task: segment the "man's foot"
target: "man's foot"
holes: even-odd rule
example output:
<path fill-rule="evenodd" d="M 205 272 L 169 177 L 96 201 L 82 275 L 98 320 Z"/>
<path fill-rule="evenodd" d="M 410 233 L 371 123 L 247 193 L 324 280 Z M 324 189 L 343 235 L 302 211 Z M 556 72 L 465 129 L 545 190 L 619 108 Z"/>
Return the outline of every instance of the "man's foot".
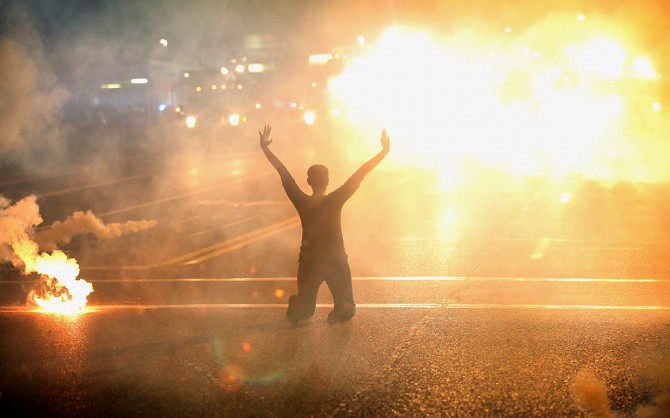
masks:
<path fill-rule="evenodd" d="M 344 304 L 337 306 L 329 313 L 327 321 L 331 325 L 349 320 L 355 315 L 356 309 L 354 304 L 345 303 Z"/>
<path fill-rule="evenodd" d="M 293 295 L 289 297 L 288 308 L 286 312 L 286 316 L 289 322 L 293 325 L 295 325 L 301 320 L 309 318 L 311 315 L 307 314 L 307 310 L 302 302 L 297 295 Z"/>

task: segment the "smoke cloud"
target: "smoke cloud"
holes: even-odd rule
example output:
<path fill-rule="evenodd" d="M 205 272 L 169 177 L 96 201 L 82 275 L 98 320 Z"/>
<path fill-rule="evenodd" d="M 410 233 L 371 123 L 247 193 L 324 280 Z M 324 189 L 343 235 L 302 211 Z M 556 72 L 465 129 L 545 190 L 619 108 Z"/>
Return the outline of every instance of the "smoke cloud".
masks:
<path fill-rule="evenodd" d="M 0 213 L 0 260 L 11 262 L 16 267 L 27 273 L 35 272 L 35 264 L 38 252 L 38 245 L 30 238 L 34 227 L 42 222 L 35 196 L 31 195 L 21 200 L 10 206 L 10 201 L 3 197 L 0 197 L 0 206 L 2 210 Z"/>
<path fill-rule="evenodd" d="M 588 412 L 590 417 L 597 418 L 614 418 L 615 414 L 611 411 L 605 385 L 592 375 L 584 372 L 577 375 L 572 383 L 571 392 L 579 407 Z"/>
<path fill-rule="evenodd" d="M 0 105 L 0 155 L 7 159 L 11 156 L 15 159 L 28 159 L 47 152 L 53 155 L 58 152 L 61 129 L 60 122 L 62 106 L 69 95 L 66 89 L 59 85 L 44 56 L 42 41 L 33 28 L 27 15 L 18 7 L 10 7 L 6 17 L 9 28 L 4 33 L 0 32 Z"/>
<path fill-rule="evenodd" d="M 158 222 L 154 220 L 128 221 L 124 223 L 117 223 L 105 224 L 90 211 L 79 211 L 75 212 L 63 221 L 56 221 L 47 229 L 40 231 L 35 234 L 35 239 L 42 251 L 52 251 L 57 248 L 57 244 L 63 243 L 66 244 L 70 242 L 73 236 L 81 234 L 92 234 L 98 238 L 111 238 L 134 233 L 143 230 L 154 227 Z"/>
<path fill-rule="evenodd" d="M 655 396 L 652 403 L 647 405 L 643 405 L 637 408 L 635 416 L 638 418 L 658 418 L 670 416 L 670 354 L 666 353 L 657 353 L 648 357 L 645 361 L 644 368 L 646 373 L 660 390 Z"/>

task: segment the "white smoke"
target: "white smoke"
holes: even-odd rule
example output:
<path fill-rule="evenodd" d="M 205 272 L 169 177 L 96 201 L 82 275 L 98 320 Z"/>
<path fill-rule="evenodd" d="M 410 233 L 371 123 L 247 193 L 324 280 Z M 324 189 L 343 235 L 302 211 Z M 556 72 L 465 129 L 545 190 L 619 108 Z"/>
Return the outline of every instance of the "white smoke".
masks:
<path fill-rule="evenodd" d="M 58 243 L 69 242 L 75 234 L 90 233 L 103 238 L 114 237 L 153 227 L 157 221 L 131 221 L 123 224 L 117 223 L 106 225 L 90 212 L 76 212 L 64 221 L 56 222 L 50 228 L 39 233 L 40 245 L 36 238 L 35 227 L 43 222 L 35 196 L 31 195 L 13 204 L 7 199 L 0 195 L 0 262 L 10 262 L 24 274 L 38 273 L 41 277 L 40 284 L 28 295 L 28 303 L 40 305 L 44 309 L 67 313 L 75 313 L 84 309 L 88 296 L 93 290 L 92 284 L 78 278 L 80 270 L 76 260 L 67 256 L 63 251 L 56 249 Z"/>
<path fill-rule="evenodd" d="M 12 205 L 8 199 L 0 196 L 0 237 L 0 261 L 9 261 L 16 267 L 27 273 L 34 272 L 34 265 L 38 252 L 38 247 L 31 237 L 35 226 L 39 225 L 42 221 L 39 211 L 39 207 L 36 202 L 36 196 L 32 195 L 19 201 Z"/>
<path fill-rule="evenodd" d="M 58 150 L 57 144 L 60 134 L 60 119 L 62 106 L 68 96 L 68 92 L 58 84 L 54 76 L 43 63 L 42 48 L 38 38 L 32 36 L 5 36 L 0 38 L 0 110 L 0 154 L 15 153 L 24 157 L 33 152 Z"/>
<path fill-rule="evenodd" d="M 158 222 L 154 220 L 128 221 L 124 223 L 114 223 L 106 224 L 98 218 L 89 210 L 85 212 L 79 211 L 75 212 L 63 221 L 56 221 L 47 229 L 39 231 L 35 235 L 35 239 L 38 244 L 40 249 L 44 251 L 52 251 L 56 249 L 58 244 L 62 243 L 66 244 L 70 242 L 73 236 L 83 234 L 92 234 L 98 238 L 111 238 L 134 233 L 143 230 L 154 227 Z"/>

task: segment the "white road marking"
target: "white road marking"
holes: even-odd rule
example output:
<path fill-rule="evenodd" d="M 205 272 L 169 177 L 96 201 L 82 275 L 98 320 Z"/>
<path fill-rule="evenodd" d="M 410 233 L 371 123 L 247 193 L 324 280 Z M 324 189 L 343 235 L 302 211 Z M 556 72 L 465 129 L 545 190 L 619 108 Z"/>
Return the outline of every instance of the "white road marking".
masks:
<path fill-rule="evenodd" d="M 423 304 L 409 303 L 388 303 L 368 304 L 362 303 L 355 306 L 360 309 L 512 309 L 551 310 L 606 310 L 629 311 L 670 311 L 670 306 L 644 305 L 561 305 L 551 304 L 547 305 L 539 304 L 496 304 L 478 303 L 468 304 L 446 303 L 427 303 Z M 124 310 L 148 310 L 171 309 L 285 309 L 288 304 L 214 304 L 166 304 L 144 305 L 136 304 L 87 306 L 81 314 L 87 313 L 104 312 Z M 61 315 L 26 306 L 0 306 L 0 313 L 33 313 Z M 316 307 L 320 309 L 332 309 L 332 304 L 317 304 Z M 64 316 L 72 316 L 70 313 Z"/>

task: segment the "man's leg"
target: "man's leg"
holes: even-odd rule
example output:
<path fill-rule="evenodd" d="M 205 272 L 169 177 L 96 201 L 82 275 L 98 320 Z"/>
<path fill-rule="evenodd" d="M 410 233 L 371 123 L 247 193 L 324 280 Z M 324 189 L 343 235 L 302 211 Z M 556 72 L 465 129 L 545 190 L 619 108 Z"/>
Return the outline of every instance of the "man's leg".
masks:
<path fill-rule="evenodd" d="M 289 305 L 286 314 L 287 319 L 294 325 L 301 320 L 309 318 L 314 315 L 316 304 L 316 300 L 321 281 L 315 271 L 314 267 L 310 263 L 300 262 L 299 265 L 297 279 L 298 291 L 298 295 L 293 295 L 289 297 Z"/>
<path fill-rule="evenodd" d="M 328 316 L 328 324 L 333 324 L 351 319 L 355 315 L 356 309 L 353 295 L 352 278 L 350 268 L 346 257 L 340 260 L 333 261 L 332 266 L 327 275 L 326 280 L 333 297 L 334 303 L 334 308 Z"/>

